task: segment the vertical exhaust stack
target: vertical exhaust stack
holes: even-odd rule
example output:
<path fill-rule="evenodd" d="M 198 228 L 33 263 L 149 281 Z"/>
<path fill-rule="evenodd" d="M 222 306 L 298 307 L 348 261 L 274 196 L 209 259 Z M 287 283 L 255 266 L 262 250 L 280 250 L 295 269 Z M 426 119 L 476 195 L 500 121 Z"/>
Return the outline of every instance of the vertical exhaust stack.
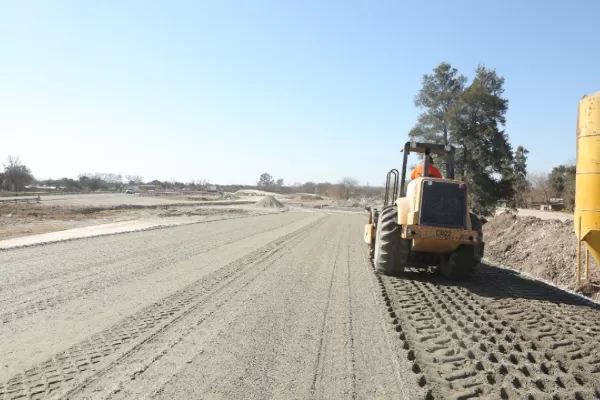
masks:
<path fill-rule="evenodd" d="M 579 101 L 577 125 L 577 153 L 575 207 L 575 233 L 579 241 L 583 241 L 596 262 L 600 265 L 600 91 L 590 95 L 586 95 Z"/>

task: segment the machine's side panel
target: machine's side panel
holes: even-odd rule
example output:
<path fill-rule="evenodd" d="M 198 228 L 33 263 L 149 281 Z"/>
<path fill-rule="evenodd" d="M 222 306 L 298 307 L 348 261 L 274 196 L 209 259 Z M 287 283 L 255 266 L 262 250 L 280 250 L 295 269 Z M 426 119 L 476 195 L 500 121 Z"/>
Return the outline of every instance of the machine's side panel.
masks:
<path fill-rule="evenodd" d="M 410 199 L 405 197 L 397 199 L 396 204 L 398 211 L 398 224 L 404 226 L 408 225 L 409 216 L 411 213 Z"/>

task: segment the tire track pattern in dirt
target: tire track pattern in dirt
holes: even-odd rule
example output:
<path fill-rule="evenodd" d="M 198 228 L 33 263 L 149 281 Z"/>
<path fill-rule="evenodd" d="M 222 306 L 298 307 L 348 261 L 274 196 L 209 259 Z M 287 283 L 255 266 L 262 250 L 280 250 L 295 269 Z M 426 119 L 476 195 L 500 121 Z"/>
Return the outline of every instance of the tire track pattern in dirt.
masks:
<path fill-rule="evenodd" d="M 320 340 L 316 357 L 310 393 L 310 399 L 331 398 L 332 394 L 353 400 L 356 396 L 354 362 L 354 349 L 351 314 L 351 294 L 349 288 L 349 259 L 348 230 L 344 229 L 340 234 L 331 262 L 332 266 L 328 282 L 327 298 L 324 308 L 320 330 Z M 346 307 L 340 310 L 342 304 Z"/>
<path fill-rule="evenodd" d="M 63 291 L 57 295 L 44 298 L 40 300 L 26 301 L 19 306 L 0 314 L 0 326 L 4 325 L 16 320 L 63 305 L 75 299 L 100 291 L 117 284 L 141 278 L 156 272 L 173 264 L 236 242 L 291 225 L 298 221 L 292 221 L 285 224 L 254 232 L 246 236 L 207 245 L 203 244 L 181 248 L 176 252 L 170 252 L 168 256 L 145 255 L 134 263 L 144 266 L 140 268 L 129 267 L 127 272 L 122 272 L 122 264 L 115 269 L 118 274 L 112 277 L 94 281 L 94 285 L 87 285 L 68 291 Z M 83 280 L 101 272 L 82 276 L 75 280 Z M 60 283 L 74 283 L 71 281 L 65 281 Z"/>
<path fill-rule="evenodd" d="M 322 218 L 263 246 L 244 257 L 227 265 L 211 274 L 198 280 L 158 302 L 123 320 L 109 328 L 66 350 L 0 385 L 0 400 L 17 399 L 30 399 L 34 400 L 48 398 L 72 383 L 78 382 L 90 376 L 123 352 L 127 352 L 152 337 L 157 330 L 163 330 L 191 309 L 204 297 L 224 286 L 230 281 L 243 274 L 251 267 L 260 263 L 287 246 L 291 246 L 308 232 L 323 223 Z"/>
<path fill-rule="evenodd" d="M 494 303 L 490 302 L 490 307 L 494 309 L 496 314 L 509 321 L 517 323 L 526 328 L 531 339 L 539 345 L 550 349 L 555 357 L 565 363 L 571 365 L 574 371 L 582 375 L 577 378 L 581 380 L 596 381 L 594 385 L 600 392 L 600 352 L 598 346 L 600 339 L 600 306 L 548 285 L 529 280 L 503 276 L 490 267 L 483 267 L 480 273 L 481 280 L 491 282 L 485 291 L 491 296 L 496 296 Z M 499 279 L 502 279 L 503 285 L 498 285 Z"/>
<path fill-rule="evenodd" d="M 144 264 L 156 258 L 156 254 L 163 254 L 162 249 L 172 249 L 175 245 L 179 250 L 182 244 L 189 243 L 178 240 L 178 235 L 163 235 L 160 244 L 153 243 L 149 244 L 147 237 L 141 237 L 149 231 L 135 231 L 122 234 L 136 235 L 129 251 L 113 254 L 108 258 L 97 252 L 88 252 L 80 255 L 77 260 L 69 259 L 69 265 L 56 271 L 51 268 L 42 275 L 37 274 L 31 277 L 19 281 L 19 285 L 28 286 L 41 282 L 52 280 L 60 280 L 60 282 L 35 289 L 31 292 L 26 292 L 0 299 L 0 304 L 14 301 L 15 298 L 24 297 L 31 293 L 52 288 L 65 283 L 70 283 L 106 272 L 107 267 L 116 270 L 122 270 L 122 263 L 126 261 L 129 265 L 134 264 Z M 32 258 L 31 253 L 20 249 L 5 249 L 4 254 L 0 253 L 0 262 L 11 264 L 25 263 L 27 267 L 34 270 L 48 265 L 47 259 L 55 256 L 56 250 L 51 251 L 49 246 L 38 246 L 35 250 L 39 252 Z M 293 220 L 282 225 L 279 222 L 272 226 L 273 220 L 267 226 L 261 225 L 245 233 L 239 230 L 240 238 L 247 237 L 256 233 L 263 233 L 289 225 L 298 220 Z M 212 225 L 208 240 L 217 241 L 232 234 L 229 226 L 218 225 Z M 244 216 L 189 224 L 170 228 L 172 233 L 177 229 L 185 229 L 194 226 L 229 220 L 259 218 L 265 216 Z M 106 240 L 106 236 L 96 236 L 75 240 L 89 243 L 99 239 L 105 239 L 103 243 L 119 243 L 121 239 Z M 67 253 L 71 252 L 79 245 L 68 241 L 53 244 L 59 246 L 63 245 L 62 250 Z M 146 250 L 151 245 L 155 251 L 150 253 Z M 88 272 L 97 270 L 99 266 L 103 269 L 99 272 Z M 196 245 L 186 247 L 201 248 L 201 246 Z M 198 242 L 204 244 L 204 240 Z"/>
<path fill-rule="evenodd" d="M 509 299 L 499 301 L 488 294 L 484 297 L 478 294 L 490 284 L 489 277 L 481 276 L 477 280 L 462 287 L 453 285 L 442 278 L 409 273 L 405 279 L 378 275 L 383 296 L 407 358 L 413 363 L 413 371 L 419 385 L 429 389 L 426 399 L 447 398 L 458 399 L 481 398 L 516 399 L 600 399 L 600 378 L 594 375 L 598 361 L 598 351 L 593 348 L 599 338 L 587 337 L 587 367 L 580 365 L 579 352 L 574 349 L 567 356 L 562 349 L 572 345 L 578 336 L 565 325 L 554 324 L 562 315 L 555 310 L 550 319 L 541 314 L 536 305 L 522 299 Z M 520 307 L 506 307 L 509 301 L 520 302 Z M 497 279 L 496 284 L 510 286 L 501 279 Z M 596 314 L 590 325 L 600 318 Z M 556 296 L 562 296 L 564 292 L 557 291 Z M 572 310 L 581 314 L 581 310 Z"/>

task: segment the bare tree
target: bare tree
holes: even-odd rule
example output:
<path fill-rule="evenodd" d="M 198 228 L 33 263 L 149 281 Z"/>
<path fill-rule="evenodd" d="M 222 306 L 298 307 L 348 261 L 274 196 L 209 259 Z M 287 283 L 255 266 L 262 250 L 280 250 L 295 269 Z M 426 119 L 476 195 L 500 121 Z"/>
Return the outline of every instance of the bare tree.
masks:
<path fill-rule="evenodd" d="M 344 190 L 344 196 L 347 201 L 353 194 L 354 194 L 359 183 L 357 179 L 350 177 L 345 177 L 340 180 L 339 184 Z"/>
<path fill-rule="evenodd" d="M 539 173 L 533 173 L 528 175 L 529 180 L 531 183 L 533 189 L 533 193 L 535 197 L 539 197 L 544 203 L 549 203 L 552 191 L 549 179 L 549 175 L 545 172 Z"/>
<path fill-rule="evenodd" d="M 125 178 L 129 185 L 135 185 L 143 183 L 143 177 L 138 175 L 126 175 Z"/>
<path fill-rule="evenodd" d="M 28 167 L 20 161 L 19 157 L 9 156 L 5 165 L 4 163 L 4 179 L 9 188 L 13 191 L 19 191 L 23 190 L 25 185 L 33 181 L 34 177 Z"/>

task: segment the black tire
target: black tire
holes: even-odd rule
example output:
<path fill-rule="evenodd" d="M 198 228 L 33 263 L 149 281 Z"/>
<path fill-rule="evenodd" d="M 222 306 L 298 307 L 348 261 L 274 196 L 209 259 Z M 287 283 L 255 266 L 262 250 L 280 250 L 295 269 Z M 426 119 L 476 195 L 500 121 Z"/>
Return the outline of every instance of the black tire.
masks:
<path fill-rule="evenodd" d="M 443 260 L 440 266 L 440 270 L 444 276 L 450 279 L 460 281 L 467 280 L 475 274 L 479 262 L 475 254 L 475 246 L 469 245 L 460 245 L 457 249 Z"/>
<path fill-rule="evenodd" d="M 442 260 L 440 270 L 444 276 L 453 280 L 468 280 L 475 274 L 483 256 L 483 238 L 482 225 L 477 216 L 471 213 L 470 214 L 472 229 L 477 231 L 477 237 L 481 244 L 476 246 L 470 245 L 461 245 L 452 253 L 447 257 Z"/>
<path fill-rule="evenodd" d="M 472 229 L 477 231 L 477 239 L 480 245 L 476 247 L 475 256 L 480 262 L 484 255 L 484 247 L 485 247 L 482 227 L 483 225 L 478 217 L 474 213 L 469 213 L 470 216 Z"/>
<path fill-rule="evenodd" d="M 390 205 L 383 208 L 380 213 L 377 225 L 374 258 L 376 270 L 385 275 L 391 275 L 398 276 L 402 274 L 406 265 L 407 253 L 408 251 L 407 242 L 401 239 L 401 228 L 397 221 L 397 209 L 396 205 Z"/>
<path fill-rule="evenodd" d="M 470 212 L 469 214 L 471 222 L 471 226 L 472 230 L 474 230 L 478 232 L 478 236 L 480 240 L 483 240 L 482 224 L 479 218 L 475 214 Z"/>

